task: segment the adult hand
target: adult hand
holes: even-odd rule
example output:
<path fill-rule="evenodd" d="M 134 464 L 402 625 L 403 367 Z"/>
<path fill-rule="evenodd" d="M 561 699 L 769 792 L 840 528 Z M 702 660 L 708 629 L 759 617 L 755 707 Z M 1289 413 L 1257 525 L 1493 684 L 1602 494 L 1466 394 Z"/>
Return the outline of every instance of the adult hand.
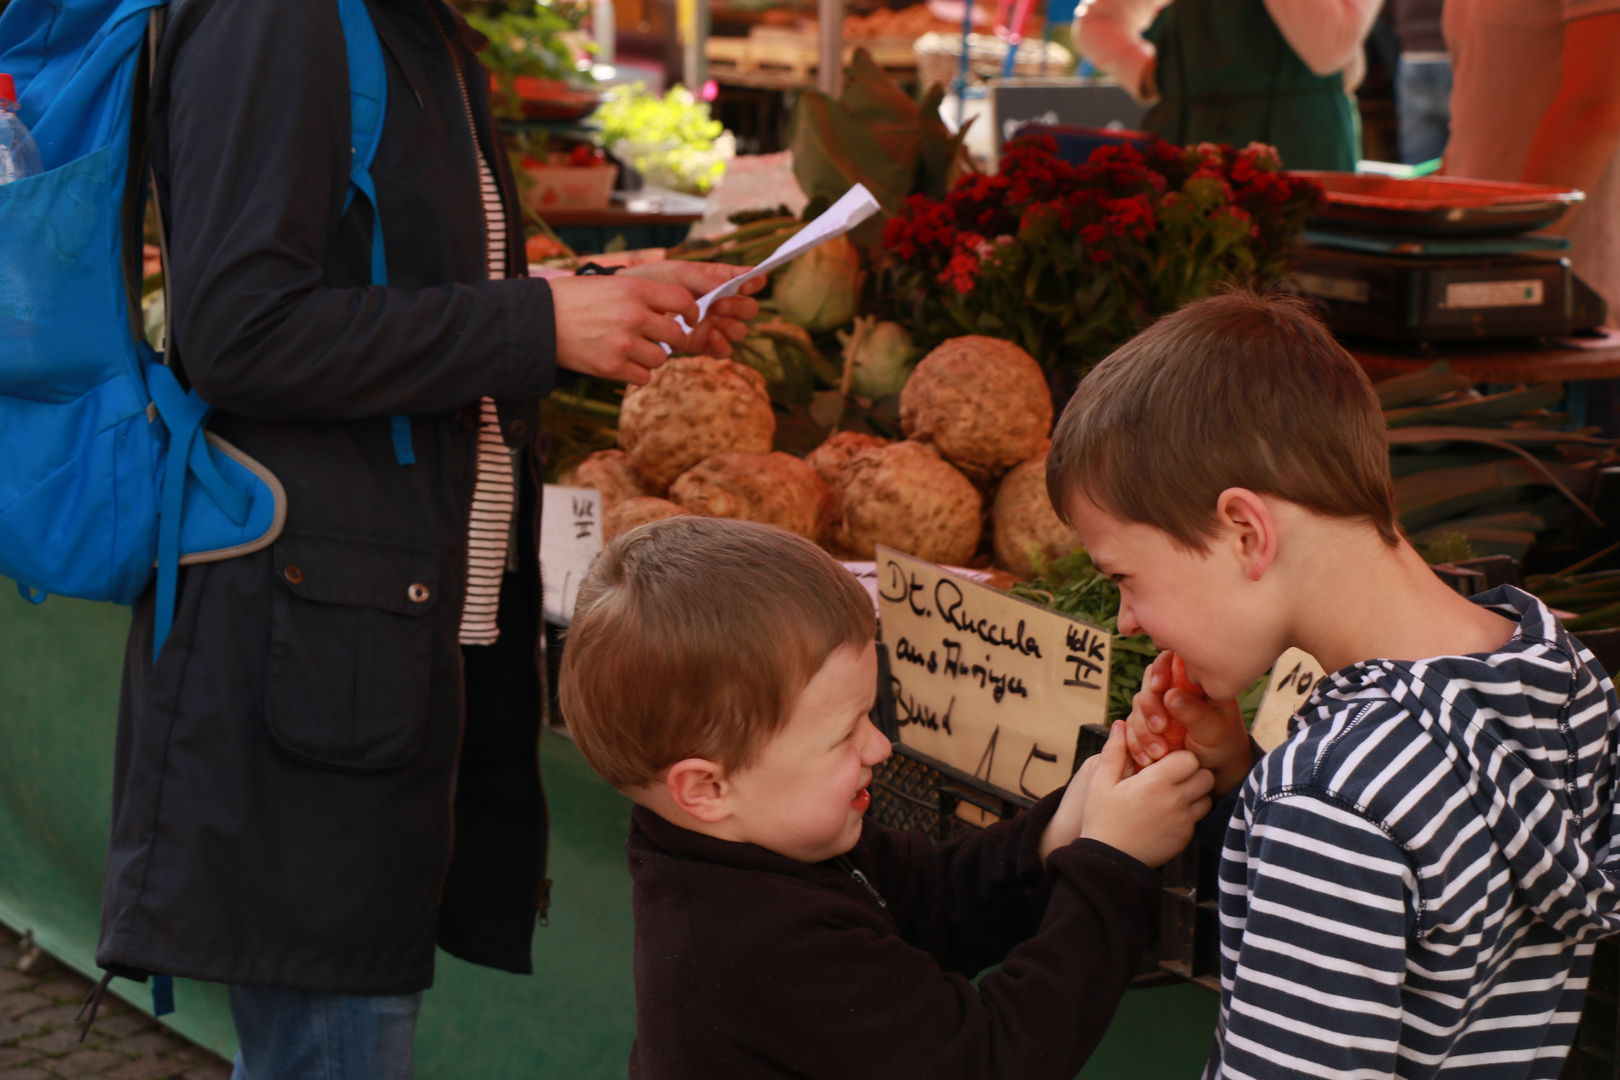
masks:
<path fill-rule="evenodd" d="M 1133 699 L 1133 708 L 1126 722 L 1126 749 L 1132 761 L 1143 768 L 1166 756 L 1169 747 L 1161 739 L 1171 717 L 1181 722 L 1186 729 L 1184 748 L 1192 752 L 1200 766 L 1213 772 L 1217 797 L 1244 781 L 1253 764 L 1249 737 L 1236 701 L 1212 701 L 1171 686 L 1171 653 L 1161 653 L 1145 671 L 1143 684 Z"/>
<path fill-rule="evenodd" d="M 1081 836 L 1101 841 L 1153 867 L 1161 866 L 1185 848 L 1191 840 L 1196 823 L 1210 812 L 1213 778 L 1207 770 L 1200 768 L 1194 754 L 1178 750 L 1133 775 L 1127 775 L 1130 764 L 1126 752 L 1123 722 L 1116 722 L 1086 787 Z"/>
<path fill-rule="evenodd" d="M 747 321 L 758 315 L 759 305 L 752 297 L 764 287 L 767 278 L 762 276 L 743 284 L 739 295 L 723 299 L 715 303 L 704 320 L 678 348 L 688 353 L 726 358 L 732 354 L 731 343 L 741 341 L 747 334 Z M 724 264 L 666 260 L 627 268 L 615 276 L 629 275 L 682 287 L 698 298 L 752 269 Z"/>
<path fill-rule="evenodd" d="M 660 343 L 684 348 L 688 337 L 673 316 L 680 315 L 690 323 L 698 316 L 693 293 L 681 285 L 622 274 L 607 276 L 563 277 L 549 280 L 554 308 L 558 366 L 581 373 L 638 384 L 648 383 L 652 370 L 664 364 L 668 354 Z"/>

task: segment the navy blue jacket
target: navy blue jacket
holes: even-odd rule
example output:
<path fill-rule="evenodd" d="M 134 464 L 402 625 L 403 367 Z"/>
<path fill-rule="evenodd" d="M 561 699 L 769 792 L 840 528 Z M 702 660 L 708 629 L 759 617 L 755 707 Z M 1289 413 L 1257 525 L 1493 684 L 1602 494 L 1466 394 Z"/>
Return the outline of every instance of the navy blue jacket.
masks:
<path fill-rule="evenodd" d="M 536 908 L 545 908 L 545 810 L 535 755 L 541 710 L 533 441 L 539 399 L 552 387 L 556 341 L 548 286 L 525 278 L 521 231 L 511 228 L 505 279 L 490 282 L 474 140 L 496 167 L 511 221 L 518 220 L 515 187 L 488 115 L 488 76 L 473 55 L 480 40 L 442 0 L 367 0 L 386 54 L 389 106 L 374 167 L 391 287 L 369 286 L 370 208 L 360 199 L 345 214 L 350 112 L 343 35 L 331 0 L 176 0 L 154 69 L 150 148 L 170 245 L 172 357 L 215 412 L 210 428 L 274 471 L 289 495 L 285 530 L 270 549 L 185 571 L 173 630 L 153 667 L 150 596 L 137 606 L 127 654 L 117 748 L 114 807 L 98 964 L 120 973 L 164 972 L 204 980 L 366 994 L 405 993 L 431 985 L 435 944 L 471 961 L 527 973 Z M 528 461 L 520 511 L 521 572 L 507 575 L 498 645 L 462 651 L 457 644 L 474 478 L 477 401 L 495 396 L 508 440 Z M 411 415 L 416 465 L 396 464 L 387 417 Z"/>
<path fill-rule="evenodd" d="M 866 821 L 857 846 L 841 859 L 808 865 L 756 846 L 711 838 L 672 825 L 643 807 L 634 810 L 628 850 L 634 889 L 637 1035 L 628 1072 L 632 1080 L 864 1080 L 1072 1080 L 1101 1039 L 1158 923 L 1161 878 L 1138 860 L 1095 840 L 1078 840 L 1040 861 L 1037 841 L 1064 794 L 1060 789 L 1017 818 L 935 846 L 917 831 L 902 832 Z"/>

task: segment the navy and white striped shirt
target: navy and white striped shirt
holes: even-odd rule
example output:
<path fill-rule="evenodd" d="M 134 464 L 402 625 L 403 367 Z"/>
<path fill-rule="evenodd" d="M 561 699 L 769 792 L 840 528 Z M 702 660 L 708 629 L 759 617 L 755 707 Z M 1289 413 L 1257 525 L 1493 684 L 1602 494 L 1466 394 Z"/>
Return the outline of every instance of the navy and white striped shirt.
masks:
<path fill-rule="evenodd" d="M 1324 680 L 1291 722 L 1290 739 L 1263 758 L 1243 788 L 1225 839 L 1220 868 L 1222 1007 L 1207 1078 L 1345 1077 L 1554 1078 L 1573 1040 L 1596 937 L 1620 930 L 1620 862 L 1610 861 L 1610 837 L 1616 833 L 1614 786 L 1620 709 L 1611 681 L 1538 600 L 1505 586 L 1475 599 L 1519 624 L 1519 631 L 1496 653 L 1403 662 L 1367 660 Z"/>

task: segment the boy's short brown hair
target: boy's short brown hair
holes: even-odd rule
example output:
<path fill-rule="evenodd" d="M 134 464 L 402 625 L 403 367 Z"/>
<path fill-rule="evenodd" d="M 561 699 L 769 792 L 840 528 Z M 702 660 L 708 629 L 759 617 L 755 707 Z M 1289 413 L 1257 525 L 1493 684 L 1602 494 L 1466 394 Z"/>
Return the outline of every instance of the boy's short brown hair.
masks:
<path fill-rule="evenodd" d="M 1299 297 L 1236 290 L 1198 301 L 1159 320 L 1106 358 L 1082 381 L 1055 428 L 1047 465 L 1048 494 L 1060 516 L 1068 520 L 1068 501 L 1078 491 L 1118 518 L 1157 527 L 1191 550 L 1204 551 L 1216 534 L 1215 508 L 1221 492 L 1235 486 L 1289 500 L 1324 516 L 1366 520 L 1392 546 L 1399 542 L 1384 416 L 1368 376 Z"/>
<path fill-rule="evenodd" d="M 616 537 L 597 557 L 579 591 L 562 658 L 559 691 L 561 712 L 591 768 L 620 789 L 634 789 L 653 781 L 669 766 L 688 757 L 707 758 L 732 771 L 746 768 L 787 719 L 808 681 L 840 646 L 863 646 L 875 637 L 875 619 L 870 596 L 849 571 L 809 541 L 775 527 L 750 522 L 684 516 L 647 524 Z"/>

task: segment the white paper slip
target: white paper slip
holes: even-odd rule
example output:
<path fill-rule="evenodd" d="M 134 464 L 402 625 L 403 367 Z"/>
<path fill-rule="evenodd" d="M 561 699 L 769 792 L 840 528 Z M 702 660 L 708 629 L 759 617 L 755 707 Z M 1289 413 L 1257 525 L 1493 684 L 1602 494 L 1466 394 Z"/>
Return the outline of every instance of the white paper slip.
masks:
<path fill-rule="evenodd" d="M 879 204 L 864 185 L 856 184 L 827 210 L 781 246 L 768 258 L 746 273 L 732 279 L 699 299 L 697 303 L 700 323 L 715 301 L 736 294 L 744 284 L 771 271 L 820 244 L 849 232 L 879 211 Z M 689 333 L 691 329 L 681 317 L 676 317 L 682 328 Z"/>
<path fill-rule="evenodd" d="M 601 497 L 597 490 L 544 484 L 541 520 L 540 554 L 543 595 L 543 616 L 548 623 L 565 627 L 569 625 L 579 586 L 595 556 L 602 548 Z"/>

